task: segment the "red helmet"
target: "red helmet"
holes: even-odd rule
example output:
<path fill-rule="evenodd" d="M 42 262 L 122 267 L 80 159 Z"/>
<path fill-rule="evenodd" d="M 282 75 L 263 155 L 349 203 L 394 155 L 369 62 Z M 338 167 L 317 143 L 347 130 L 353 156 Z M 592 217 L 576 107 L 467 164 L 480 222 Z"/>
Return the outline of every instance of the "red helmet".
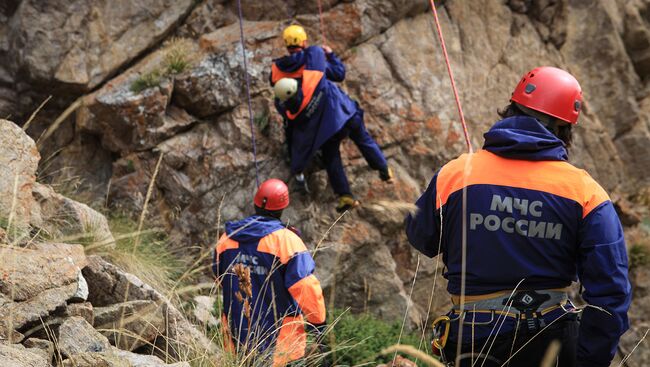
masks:
<path fill-rule="evenodd" d="M 261 184 L 258 189 L 254 198 L 254 203 L 257 207 L 271 211 L 275 211 L 285 209 L 289 204 L 289 191 L 287 185 L 282 181 L 278 179 L 269 179 Z"/>
<path fill-rule="evenodd" d="M 581 88 L 578 82 L 572 75 L 565 71 L 554 67 L 539 67 L 532 70 L 522 77 L 512 94 L 511 101 L 520 104 L 533 110 L 541 112 L 572 124 L 576 124 L 582 105 L 582 93 Z"/>

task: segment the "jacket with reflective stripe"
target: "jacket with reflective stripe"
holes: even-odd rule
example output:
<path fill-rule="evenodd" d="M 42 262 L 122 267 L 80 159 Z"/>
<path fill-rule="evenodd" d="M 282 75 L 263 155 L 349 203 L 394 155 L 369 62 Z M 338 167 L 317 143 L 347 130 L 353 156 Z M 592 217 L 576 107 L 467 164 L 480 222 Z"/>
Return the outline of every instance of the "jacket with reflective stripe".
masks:
<path fill-rule="evenodd" d="M 271 85 L 285 77 L 298 79 L 300 87 L 299 92 L 295 97 L 284 103 L 279 102 L 276 98 L 276 110 L 292 124 L 292 138 L 291 167 L 292 173 L 299 173 L 303 171 L 314 154 L 325 142 L 342 129 L 345 124 L 356 112 L 358 108 L 357 103 L 350 99 L 333 81 L 342 81 L 345 77 L 345 68 L 336 55 L 326 56 L 321 47 L 312 46 L 298 52 L 273 61 L 271 79 Z"/>
<path fill-rule="evenodd" d="M 306 337 L 302 321 L 303 315 L 311 324 L 322 324 L 325 320 L 325 307 L 320 284 L 313 274 L 314 270 L 314 262 L 301 239 L 276 219 L 262 216 L 253 216 L 240 221 L 226 223 L 226 231 L 217 244 L 214 254 L 213 271 L 220 280 L 224 301 L 223 312 L 228 321 L 228 328 L 232 338 L 241 346 L 255 347 L 259 352 L 274 347 L 274 364 L 279 365 L 303 356 L 306 343 Z M 237 299 L 240 281 L 233 271 L 233 267 L 240 263 L 250 270 L 252 289 L 252 296 L 249 300 L 251 317 L 250 328 L 244 304 Z"/>
<path fill-rule="evenodd" d="M 424 194 L 417 200 L 418 213 L 406 217 L 406 231 L 410 244 L 431 258 L 441 252 L 448 270 L 444 275 L 449 280 L 448 292 L 460 295 L 461 281 L 463 218 L 465 212 L 467 254 L 466 294 L 477 295 L 512 289 L 521 281 L 520 289 L 548 289 L 565 287 L 578 278 L 586 290 L 582 296 L 588 303 L 602 308 L 612 315 L 589 307 L 583 312 L 578 349 L 580 363 L 591 366 L 608 366 L 614 354 L 619 338 L 628 327 L 627 313 L 631 297 L 631 290 L 627 275 L 627 256 L 621 224 L 608 195 L 586 172 L 568 164 L 564 144 L 534 118 L 519 116 L 501 120 L 486 134 L 484 148 L 475 154 L 465 154 L 443 166 L 435 175 Z M 463 212 L 463 191 L 467 192 L 466 209 Z"/>

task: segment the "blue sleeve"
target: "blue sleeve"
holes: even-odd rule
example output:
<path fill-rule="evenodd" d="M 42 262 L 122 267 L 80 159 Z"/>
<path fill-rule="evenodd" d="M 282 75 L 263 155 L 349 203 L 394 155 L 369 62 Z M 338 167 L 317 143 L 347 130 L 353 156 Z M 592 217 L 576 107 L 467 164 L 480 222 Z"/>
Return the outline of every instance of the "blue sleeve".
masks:
<path fill-rule="evenodd" d="M 285 285 L 287 289 L 289 288 L 301 280 L 307 277 L 313 273 L 315 269 L 315 263 L 312 257 L 309 252 L 306 251 L 295 254 L 288 262 L 286 266 L 285 275 Z"/>
<path fill-rule="evenodd" d="M 431 181 L 427 189 L 416 202 L 417 210 L 414 216 L 412 214 L 408 214 L 405 219 L 405 227 L 408 240 L 412 246 L 425 255 L 431 257 L 438 255 L 439 243 L 440 239 L 439 236 L 440 220 L 438 215 L 439 211 L 436 210 L 436 191 L 437 173 Z"/>
<path fill-rule="evenodd" d="M 628 279 L 628 262 L 622 227 L 611 201 L 606 201 L 594 209 L 582 220 L 579 241 L 578 276 L 585 289 L 583 296 L 584 300 L 591 305 L 603 308 L 606 312 L 588 306 L 583 312 L 580 327 L 577 356 L 578 366 L 601 367 L 608 367 L 615 354 L 620 337 L 629 327 L 629 323 L 627 314 L 631 300 L 631 286 Z"/>
<path fill-rule="evenodd" d="M 340 82 L 344 81 L 346 73 L 346 69 L 344 65 L 334 52 L 326 55 L 327 57 L 327 62 L 326 77 L 330 80 L 336 82 Z"/>
<path fill-rule="evenodd" d="M 328 67 L 328 63 L 324 52 L 322 48 L 318 46 L 311 46 L 304 50 L 306 59 L 305 64 L 305 71 L 320 71 L 325 73 Z"/>

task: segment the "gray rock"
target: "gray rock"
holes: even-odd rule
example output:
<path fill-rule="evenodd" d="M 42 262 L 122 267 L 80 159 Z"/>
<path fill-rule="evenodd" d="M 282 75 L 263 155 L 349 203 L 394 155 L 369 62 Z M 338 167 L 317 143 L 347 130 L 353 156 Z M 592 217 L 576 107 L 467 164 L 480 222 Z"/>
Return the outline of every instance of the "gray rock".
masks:
<path fill-rule="evenodd" d="M 132 367 L 190 367 L 190 364 L 187 362 L 182 362 L 167 364 L 157 357 L 150 355 L 145 355 L 137 354 L 122 350 L 114 348 L 113 351 L 116 356 L 125 360 L 129 362 Z"/>
<path fill-rule="evenodd" d="M 34 203 L 31 192 L 36 180 L 36 170 L 40 159 L 40 155 L 33 140 L 19 127 L 11 121 L 0 119 L 0 217 L 7 221 L 11 220 L 11 226 L 8 230 L 10 241 L 22 238 L 26 235 L 33 216 L 38 223 L 37 215 L 34 211 Z"/>
<path fill-rule="evenodd" d="M 135 300 L 104 307 L 99 307 L 95 309 L 95 320 L 94 327 L 104 334 L 112 344 L 123 350 L 132 351 L 140 347 L 154 342 L 156 338 L 164 335 L 165 323 L 165 318 L 162 312 L 162 307 L 153 301 L 145 300 Z"/>
<path fill-rule="evenodd" d="M 0 343 L 0 360 L 3 366 L 20 367 L 50 367 L 50 363 L 41 355 L 25 348 L 20 345 L 7 345 Z"/>
<path fill-rule="evenodd" d="M 48 340 L 41 339 L 35 338 L 29 338 L 24 341 L 23 344 L 29 350 L 34 353 L 39 353 L 47 362 L 52 361 L 54 354 L 54 343 Z"/>
<path fill-rule="evenodd" d="M 80 317 L 72 317 L 65 320 L 59 328 L 59 333 L 58 337 L 57 348 L 63 356 L 68 357 L 83 353 L 89 353 L 102 352 L 110 350 L 110 344 L 107 338 L 94 329 L 87 321 Z"/>
<path fill-rule="evenodd" d="M 67 305 L 65 313 L 65 317 L 80 317 L 86 320 L 89 324 L 94 325 L 94 310 L 93 305 L 89 302 L 84 302 L 82 303 L 72 303 Z"/>
<path fill-rule="evenodd" d="M 33 244 L 28 248 L 20 248 L 5 246 L 0 246 L 0 273 L 7 275 L 0 280 L 0 294 L 2 298 L 0 305 L 0 334 L 8 336 L 10 332 L 29 326 L 38 327 L 42 320 L 55 310 L 63 308 L 78 290 L 78 277 L 79 269 L 85 266 L 86 260 L 82 246 L 76 245 L 41 243 L 43 244 Z"/>
<path fill-rule="evenodd" d="M 77 202 L 57 193 L 49 186 L 36 183 L 33 189 L 33 196 L 40 208 L 41 228 L 47 232 L 51 238 L 65 238 L 70 242 L 76 241 L 86 243 L 97 250 L 114 248 L 115 242 L 106 217 L 87 205 Z"/>
<path fill-rule="evenodd" d="M 152 316 L 157 326 L 157 315 L 163 315 L 163 326 L 156 330 L 163 337 L 156 339 L 156 350 L 169 351 L 173 358 L 181 356 L 198 354 L 201 358 L 215 358 L 216 353 L 215 346 L 208 340 L 204 334 L 198 331 L 168 299 L 133 275 L 122 271 L 113 265 L 96 256 L 91 256 L 87 267 L 82 270 L 89 284 L 89 300 L 96 306 L 104 307 L 127 301 L 152 301 L 153 303 L 136 302 L 104 309 L 106 316 L 105 320 L 115 320 L 121 307 L 126 306 L 125 311 L 130 308 L 134 310 L 145 305 L 159 305 L 147 317 Z M 97 326 L 105 319 L 99 318 L 94 321 Z M 132 322 L 137 326 L 139 321 L 136 317 Z"/>

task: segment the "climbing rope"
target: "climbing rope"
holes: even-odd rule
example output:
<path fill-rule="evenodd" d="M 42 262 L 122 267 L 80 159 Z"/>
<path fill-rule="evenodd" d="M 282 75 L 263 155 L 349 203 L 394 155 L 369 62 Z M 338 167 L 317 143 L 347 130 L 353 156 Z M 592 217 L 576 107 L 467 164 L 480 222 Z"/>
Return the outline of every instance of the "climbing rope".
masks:
<path fill-rule="evenodd" d="M 434 17 L 436 25 L 438 35 L 441 45 L 442 49 L 454 96 L 463 130 L 464 135 L 465 139 L 468 149 L 469 153 L 473 153 L 473 148 L 470 140 L 468 131 L 463 112 L 458 92 L 456 87 L 450 62 L 440 24 L 434 0 L 430 0 L 430 3 Z"/>
<path fill-rule="evenodd" d="M 240 38 L 242 49 L 242 54 L 244 67 L 244 71 L 246 82 L 246 87 L 248 107 L 249 118 L 252 141 L 252 145 L 254 162 L 255 168 L 256 188 L 260 186 L 259 175 L 259 171 L 257 157 L 257 151 L 255 135 L 253 114 L 252 113 L 252 106 L 250 88 L 250 76 L 248 72 L 247 65 L 247 60 L 243 24 L 243 17 L 242 13 L 241 0 L 237 0 L 240 31 Z"/>
<path fill-rule="evenodd" d="M 323 45 L 327 45 L 327 41 L 325 31 L 325 26 L 324 22 L 323 15 L 321 0 L 318 0 L 319 19 L 320 23 L 320 30 L 321 34 L 322 42 Z"/>

